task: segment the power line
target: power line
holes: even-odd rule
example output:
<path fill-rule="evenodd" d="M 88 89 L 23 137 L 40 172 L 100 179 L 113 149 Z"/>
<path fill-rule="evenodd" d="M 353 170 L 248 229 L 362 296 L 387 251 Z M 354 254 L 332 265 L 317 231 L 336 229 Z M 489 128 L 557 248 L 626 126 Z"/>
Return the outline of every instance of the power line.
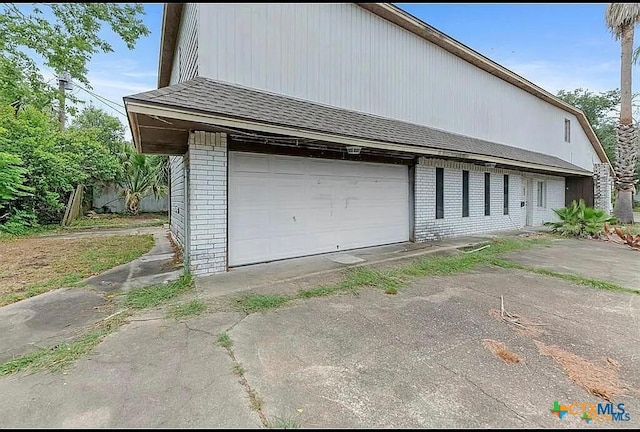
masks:
<path fill-rule="evenodd" d="M 90 95 L 94 97 L 112 109 L 125 117 L 126 117 L 126 114 L 122 112 L 119 108 L 115 108 L 112 104 L 119 106 L 117 107 L 122 107 L 124 106 L 117 103 L 96 94 L 75 83 L 73 84 Z"/>

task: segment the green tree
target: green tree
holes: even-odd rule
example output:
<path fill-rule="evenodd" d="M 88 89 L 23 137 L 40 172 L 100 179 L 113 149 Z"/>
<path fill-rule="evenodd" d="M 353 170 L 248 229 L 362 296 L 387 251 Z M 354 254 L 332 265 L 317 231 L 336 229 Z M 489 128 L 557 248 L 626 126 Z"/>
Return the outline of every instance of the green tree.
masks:
<path fill-rule="evenodd" d="M 106 146 L 114 155 L 119 151 L 119 147 L 125 142 L 125 127 L 117 117 L 111 115 L 99 108 L 92 106 L 87 106 L 73 120 L 70 129 L 77 130 L 93 131 L 96 135 L 99 142 Z"/>
<path fill-rule="evenodd" d="M 617 141 L 616 154 L 616 188 L 617 194 L 614 207 L 614 214 L 621 223 L 633 223 L 633 195 L 635 188 L 635 175 L 637 156 L 637 127 L 633 124 L 632 113 L 632 88 L 631 81 L 632 73 L 634 28 L 636 23 L 640 21 L 640 4 L 630 3 L 612 3 L 607 6 L 605 17 L 606 24 L 615 37 L 621 41 L 621 105 L 619 122 L 616 126 Z"/>
<path fill-rule="evenodd" d="M 125 199 L 125 205 L 129 213 L 133 215 L 137 215 L 139 211 L 139 203 L 143 197 L 152 194 L 157 198 L 166 194 L 167 190 L 168 168 L 168 157 L 159 155 L 146 155 L 138 153 L 132 144 L 125 144 L 120 147 L 120 152 L 118 156 L 121 164 L 122 170 L 116 182 Z"/>
<path fill-rule="evenodd" d="M 40 3 L 26 4 L 4 3 L 1 9 L 0 22 L 0 48 L 2 56 L 16 63 L 22 62 L 36 69 L 34 60 L 26 53 L 31 51 L 43 58 L 44 64 L 57 72 L 68 71 L 72 77 L 88 85 L 86 64 L 94 54 L 101 52 L 113 52 L 113 47 L 102 37 L 101 29 L 105 24 L 124 41 L 129 49 L 133 49 L 138 38 L 149 34 L 149 30 L 144 24 L 140 16 L 144 14 L 143 4 L 91 3 Z"/>
<path fill-rule="evenodd" d="M 3 151 L 19 158 L 24 163 L 24 184 L 33 189 L 33 195 L 18 198 L 12 205 L 17 209 L 36 215 L 39 223 L 54 223 L 59 221 L 64 207 L 66 197 L 79 183 L 91 185 L 97 182 L 113 180 L 119 173 L 118 159 L 110 152 L 108 148 L 99 142 L 96 132 L 91 130 L 70 130 L 59 132 L 56 120 L 52 115 L 28 106 L 16 114 L 11 106 L 4 106 L 0 111 L 0 141 Z"/>

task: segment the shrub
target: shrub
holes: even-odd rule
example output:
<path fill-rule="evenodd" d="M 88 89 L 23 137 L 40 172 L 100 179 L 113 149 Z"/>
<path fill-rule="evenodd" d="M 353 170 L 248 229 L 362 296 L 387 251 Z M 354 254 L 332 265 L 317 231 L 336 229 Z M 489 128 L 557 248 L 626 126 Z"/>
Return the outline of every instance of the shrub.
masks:
<path fill-rule="evenodd" d="M 616 218 L 607 216 L 604 210 L 587 207 L 583 199 L 580 199 L 579 202 L 573 201 L 569 206 L 553 210 L 560 219 L 560 221 L 554 222 L 546 222 L 545 225 L 551 227 L 553 232 L 557 232 L 563 235 L 579 237 L 587 237 L 598 236 L 603 230 L 605 223 L 611 223 L 616 222 Z"/>

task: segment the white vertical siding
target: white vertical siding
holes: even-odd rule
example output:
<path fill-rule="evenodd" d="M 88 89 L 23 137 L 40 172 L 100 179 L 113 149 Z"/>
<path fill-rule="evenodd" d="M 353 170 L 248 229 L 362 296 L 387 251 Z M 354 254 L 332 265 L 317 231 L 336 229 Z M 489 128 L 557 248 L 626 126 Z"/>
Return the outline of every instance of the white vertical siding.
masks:
<path fill-rule="evenodd" d="M 180 27 L 177 39 L 172 68 L 170 82 L 172 84 L 183 82 L 198 76 L 198 49 L 199 45 L 198 30 L 198 4 L 190 3 L 185 3 L 183 9 Z"/>
<path fill-rule="evenodd" d="M 184 177 L 185 173 L 184 168 L 184 156 L 169 156 L 170 176 L 171 177 L 170 184 L 171 205 L 170 212 L 170 228 L 175 240 L 180 246 L 184 248 L 184 238 L 185 234 L 184 230 L 185 208 L 185 190 Z"/>
<path fill-rule="evenodd" d="M 211 78 L 355 110 L 425 125 L 556 156 L 591 171 L 598 157 L 574 116 L 474 66 L 417 36 L 351 3 L 329 4 L 238 4 L 208 3 L 200 4 L 199 27 L 200 53 L 199 74 Z M 572 143 L 564 143 L 564 118 L 571 119 Z"/>

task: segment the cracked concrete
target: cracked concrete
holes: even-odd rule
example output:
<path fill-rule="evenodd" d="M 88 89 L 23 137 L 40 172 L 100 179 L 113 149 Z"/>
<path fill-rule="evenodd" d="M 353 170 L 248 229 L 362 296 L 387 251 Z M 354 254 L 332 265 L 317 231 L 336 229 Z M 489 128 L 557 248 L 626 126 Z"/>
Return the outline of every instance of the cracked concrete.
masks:
<path fill-rule="evenodd" d="M 418 278 L 392 296 L 370 288 L 359 293 L 293 301 L 281 308 L 263 313 L 215 312 L 180 321 L 152 315 L 138 316 L 63 374 L 18 374 L 0 378 L 0 392 L 5 400 L 0 406 L 0 427 L 126 427 L 261 428 L 259 413 L 251 410 L 246 388 L 231 370 L 233 359 L 217 342 L 218 335 L 226 331 L 233 341 L 232 354 L 243 367 L 247 386 L 264 400 L 265 418 L 292 418 L 304 428 L 513 428 L 639 427 L 640 423 L 640 322 L 640 295 L 611 292 L 573 285 L 569 282 L 524 271 L 484 267 L 459 275 Z M 614 397 L 614 403 L 623 403 L 631 416 L 630 422 L 589 424 L 569 414 L 561 420 L 548 413 L 554 402 L 603 402 L 574 383 L 551 357 L 540 355 L 535 340 L 560 347 L 602 366 L 607 356 L 619 362 L 618 374 L 631 390 Z M 241 277 L 255 287 L 262 283 L 265 292 L 293 291 L 317 282 L 326 283 L 328 273 L 306 278 L 290 269 L 281 279 L 254 281 Z M 499 308 L 502 295 L 508 311 L 543 325 L 535 338 L 496 319 L 489 311 Z M 523 260 L 532 255 L 549 267 L 571 254 L 562 239 L 546 250 L 544 259 L 536 248 L 513 254 Z M 524 359 L 518 364 L 506 364 L 483 346 L 483 339 L 497 339 Z M 600 265 L 602 258 L 595 247 L 590 254 L 581 254 L 580 266 L 590 268 Z M 206 300 L 202 286 L 194 294 Z M 621 253 L 620 261 L 633 258 Z"/>
<path fill-rule="evenodd" d="M 167 237 L 167 230 L 162 227 L 153 227 L 100 232 L 101 235 L 117 235 L 140 232 L 153 234 L 155 243 L 151 250 L 139 258 L 86 280 L 88 288 L 66 288 L 55 290 L 0 308 L 0 356 L 0 364 L 11 359 L 33 352 L 40 348 L 47 348 L 75 338 L 89 325 L 99 321 L 113 312 L 113 306 L 104 294 L 119 291 L 125 291 L 135 287 L 145 286 L 176 279 L 182 274 L 182 270 L 173 266 L 173 249 Z M 66 235 L 70 238 L 97 234 L 94 232 L 80 232 Z"/>
<path fill-rule="evenodd" d="M 194 318 L 188 321 L 188 327 L 174 320 L 135 322 L 127 325 L 105 339 L 90 356 L 81 360 L 66 374 L 43 373 L 28 375 L 22 374 L 0 378 L 0 392 L 4 397 L 0 409 L 0 426 L 7 428 L 42 427 L 65 428 L 256 428 L 262 426 L 256 414 L 249 409 L 248 403 L 231 371 L 231 360 L 224 349 L 216 346 L 217 335 L 239 318 L 237 314 L 217 314 L 213 316 Z"/>
<path fill-rule="evenodd" d="M 560 280 L 519 271 L 486 268 L 458 276 L 423 278 L 393 297 L 370 289 L 357 296 L 338 296 L 301 301 L 269 313 L 251 315 L 229 332 L 237 358 L 247 369 L 246 378 L 264 398 L 267 416 L 297 416 L 303 427 L 369 428 L 476 427 L 576 427 L 581 425 L 579 418 L 565 418 L 561 422 L 547 411 L 557 399 L 563 403 L 601 401 L 570 381 L 560 367 L 549 358 L 539 355 L 532 337 L 522 334 L 490 316 L 488 311 L 500 307 L 500 295 L 504 295 L 508 311 L 546 324 L 539 340 L 558 345 L 598 363 L 608 356 L 620 361 L 620 374 L 633 388 L 640 389 L 639 369 L 636 360 L 640 336 L 635 317 L 640 311 L 640 298 L 629 294 L 587 290 Z M 509 365 L 494 357 L 482 344 L 485 337 L 501 341 L 524 358 L 524 364 Z M 640 413 L 640 402 L 634 393 L 615 398 L 617 402 L 624 402 L 629 411 Z M 637 419 L 621 426 L 639 425 Z"/>

